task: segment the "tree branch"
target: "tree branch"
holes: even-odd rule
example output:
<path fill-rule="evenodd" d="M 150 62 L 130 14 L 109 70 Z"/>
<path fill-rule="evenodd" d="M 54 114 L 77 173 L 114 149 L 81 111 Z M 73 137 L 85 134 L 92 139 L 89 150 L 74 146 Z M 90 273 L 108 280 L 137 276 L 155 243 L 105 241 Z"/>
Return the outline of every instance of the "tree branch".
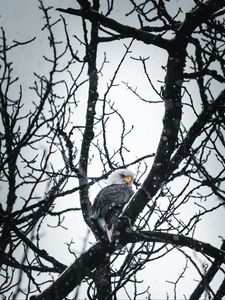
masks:
<path fill-rule="evenodd" d="M 225 263 L 225 251 L 217 248 L 207 243 L 202 242 L 184 235 L 176 234 L 171 234 L 162 232 L 154 231 L 143 231 L 137 232 L 131 231 L 133 232 L 128 232 L 125 237 L 126 243 L 133 243 L 142 241 L 151 242 L 155 242 L 169 244 L 179 247 L 187 247 L 196 251 L 214 258 L 224 263 Z"/>
<path fill-rule="evenodd" d="M 72 291 L 76 286 L 80 284 L 83 279 L 94 269 L 100 264 L 104 261 L 106 254 L 110 255 L 114 252 L 115 248 L 113 245 L 110 245 L 103 242 L 99 242 L 93 246 L 87 251 L 81 255 L 78 259 L 76 259 L 74 263 L 64 271 L 56 281 L 43 292 L 37 296 L 31 296 L 29 300 L 58 300 L 62 299 Z"/>
<path fill-rule="evenodd" d="M 123 36 L 120 37 L 127 38 L 131 37 L 146 43 L 144 44 L 149 44 L 157 46 L 163 49 L 168 50 L 170 46 L 170 41 L 161 37 L 157 35 L 154 35 L 145 31 L 141 29 L 137 29 L 133 27 L 125 25 L 122 24 L 95 11 L 89 9 L 87 10 L 80 10 L 69 8 L 67 9 L 57 8 L 58 11 L 78 16 L 82 16 L 83 18 L 87 19 L 92 22 L 96 21 L 102 23 L 100 24 L 119 33 Z"/>
<path fill-rule="evenodd" d="M 189 300 L 195 300 L 199 299 L 206 288 L 212 280 L 219 269 L 222 263 L 222 261 L 223 260 L 216 258 L 208 270 L 191 295 L 190 294 Z M 221 247 L 221 250 L 225 251 L 225 241 L 223 241 L 223 243 Z"/>
<path fill-rule="evenodd" d="M 88 45 L 87 36 L 87 31 L 85 21 L 83 18 L 83 23 L 84 37 L 86 40 L 86 56 L 88 64 L 89 88 L 88 101 L 86 113 L 86 121 L 82 144 L 81 149 L 79 164 L 79 170 L 81 175 L 83 175 L 79 178 L 80 192 L 80 199 L 81 207 L 84 219 L 87 224 L 92 228 L 92 225 L 89 216 L 89 212 L 91 205 L 89 198 L 88 191 L 89 187 L 87 181 L 87 173 L 88 165 L 89 153 L 91 142 L 94 137 L 94 131 L 93 129 L 96 111 L 95 112 L 96 105 L 98 98 L 98 90 L 97 92 L 98 84 L 98 73 L 96 63 L 98 41 L 97 43 L 98 33 L 98 25 L 96 20 L 93 21 L 91 28 L 91 37 L 90 42 Z M 95 8 L 98 10 L 98 3 Z"/>
<path fill-rule="evenodd" d="M 175 145 L 177 140 L 179 130 L 182 111 L 181 96 L 181 88 L 183 81 L 183 72 L 185 64 L 186 54 L 186 49 L 189 39 L 195 28 L 205 21 L 215 12 L 224 6 L 225 6 L 225 1 L 223 0 L 217 2 L 210 0 L 203 5 L 191 11 L 186 17 L 180 28 L 177 32 L 175 38 L 171 41 L 171 45 L 167 65 L 167 70 L 163 95 L 165 103 L 165 112 L 163 120 L 163 128 L 159 144 L 153 165 L 146 179 L 143 183 L 141 187 L 128 203 L 124 211 L 123 216 L 129 219 L 131 224 L 133 224 L 140 213 L 144 208 L 148 202 L 156 193 L 171 173 L 170 164 L 171 155 L 175 149 Z M 224 97 L 223 93 L 221 97 Z M 196 135 L 193 140 L 196 138 Z"/>
<path fill-rule="evenodd" d="M 83 279 L 104 260 L 105 255 L 111 255 L 116 249 L 115 245 L 109 244 L 102 242 L 98 242 L 87 251 L 80 256 L 74 263 L 63 272 L 55 282 L 39 295 L 30 297 L 30 300 L 58 300 L 62 299 L 72 291 L 76 286 L 80 284 Z M 209 256 L 222 261 L 225 262 L 225 252 L 211 245 L 194 239 L 186 236 L 166 233 L 154 231 L 142 231 L 140 232 L 128 232 L 124 237 L 123 235 L 124 240 L 122 241 L 124 244 L 128 243 L 132 243 L 144 241 L 149 242 L 156 242 L 160 243 L 169 244 L 179 247 L 188 247 L 198 252 L 204 253 Z"/>

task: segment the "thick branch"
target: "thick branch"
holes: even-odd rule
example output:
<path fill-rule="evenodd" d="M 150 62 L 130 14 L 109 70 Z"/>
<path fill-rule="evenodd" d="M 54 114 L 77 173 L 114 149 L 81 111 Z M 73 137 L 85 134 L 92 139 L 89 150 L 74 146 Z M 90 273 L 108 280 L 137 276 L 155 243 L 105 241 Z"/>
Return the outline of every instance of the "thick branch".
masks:
<path fill-rule="evenodd" d="M 225 103 L 225 90 L 223 90 L 215 100 L 214 102 L 213 102 L 205 109 L 202 112 L 198 117 L 198 118 L 189 130 L 185 138 L 182 143 L 177 150 L 172 159 L 170 163 L 169 169 L 169 173 L 171 174 L 176 170 L 183 159 L 187 157 L 190 153 L 191 147 L 197 137 L 201 134 L 202 130 L 207 123 L 208 122 L 209 122 L 213 114 L 217 112 L 219 107 Z"/>
<path fill-rule="evenodd" d="M 225 280 L 224 278 L 217 292 L 216 293 L 215 298 L 214 296 L 213 300 L 223 300 L 225 295 Z"/>
<path fill-rule="evenodd" d="M 171 174 L 170 163 L 172 153 L 174 152 L 179 130 L 182 111 L 181 96 L 181 88 L 183 81 L 183 72 L 185 64 L 186 54 L 186 49 L 189 39 L 195 28 L 205 21 L 217 10 L 218 10 L 225 5 L 225 1 L 223 0 L 217 2 L 209 0 L 202 7 L 202 5 L 188 14 L 173 40 L 171 40 L 171 47 L 169 51 L 169 55 L 167 65 L 167 72 L 165 80 L 165 88 L 163 93 L 165 104 L 165 112 L 163 122 L 163 128 L 159 144 L 153 165 L 148 176 L 142 185 L 141 189 L 136 194 L 130 201 L 124 211 L 123 216 L 127 217 L 130 221 L 132 225 L 140 213 L 148 202 L 157 192 L 169 176 Z"/>
<path fill-rule="evenodd" d="M 167 66 L 167 72 L 165 80 L 164 98 L 165 106 L 165 112 L 163 120 L 163 129 L 153 165 L 148 176 L 144 182 L 141 188 L 131 200 L 128 204 L 123 215 L 128 218 L 131 222 L 133 224 L 150 199 L 154 196 L 168 176 L 168 168 L 171 156 L 175 148 L 176 143 L 179 130 L 182 112 L 181 95 L 181 87 L 183 79 L 183 71 L 185 63 L 186 53 L 184 44 L 177 47 L 176 51 L 169 54 Z"/>
<path fill-rule="evenodd" d="M 196 27 L 209 18 L 212 14 L 225 5 L 225 0 L 214 1 L 210 0 L 188 14 L 183 24 L 178 31 L 174 39 L 170 41 L 162 39 L 158 39 L 153 35 L 131 27 L 122 25 L 91 10 L 77 10 L 69 9 L 65 10 L 59 9 L 61 11 L 81 16 L 88 19 L 93 22 L 99 22 L 103 25 L 120 33 L 163 48 L 168 50 L 169 54 L 165 84 L 164 94 L 165 106 L 165 114 L 163 122 L 163 130 L 154 163 L 151 171 L 142 186 L 133 198 L 125 210 L 124 215 L 130 219 L 132 224 L 147 203 L 155 194 L 160 188 L 163 183 L 173 171 L 170 167 L 171 157 L 174 151 L 180 125 L 181 113 L 181 87 L 183 80 L 183 70 L 185 65 L 186 49 L 188 39 Z M 83 254 L 46 290 L 40 295 L 31 299 L 62 299 L 71 291 L 95 268 L 101 263 L 106 254 L 112 254 L 115 249 L 112 245 L 107 245 L 102 243 L 98 243 Z M 125 243 L 142 241 L 151 242 L 157 242 L 179 246 L 185 246 L 220 260 L 225 260 L 224 252 L 210 245 L 185 236 L 148 231 L 148 232 L 133 233 L 133 232 L 127 234 Z M 198 130 L 201 130 L 201 125 Z"/>
<path fill-rule="evenodd" d="M 56 10 L 66 13 L 78 16 L 82 16 L 83 18 L 87 19 L 92 22 L 98 22 L 102 25 L 121 34 L 123 38 L 126 37 L 131 37 L 141 41 L 145 43 L 157 46 L 163 49 L 167 50 L 171 49 L 171 44 L 170 40 L 165 39 L 158 35 L 154 35 L 141 29 L 137 29 L 133 27 L 122 24 L 95 11 L 88 8 L 79 10 L 71 8 L 65 9 L 59 8 Z M 189 13 L 186 14 L 186 17 L 178 32 L 184 38 L 186 32 L 192 33 L 196 27 L 204 22 L 213 15 L 217 11 L 225 6 L 224 0 L 210 0 L 205 3 L 198 6 Z M 188 38 L 188 36 L 185 37 Z"/>
<path fill-rule="evenodd" d="M 80 284 L 83 279 L 94 269 L 103 262 L 106 254 L 111 255 L 115 249 L 112 245 L 108 245 L 102 242 L 99 242 L 93 246 L 87 251 L 80 256 L 71 266 L 67 268 L 53 284 L 39 295 L 30 297 L 30 300 L 58 300 L 62 299 L 70 293 L 76 286 Z"/>
<path fill-rule="evenodd" d="M 81 255 L 70 267 L 66 269 L 54 283 L 47 289 L 38 296 L 32 296 L 29 300 L 58 300 L 62 299 L 72 291 L 76 286 L 80 284 L 83 279 L 104 260 L 105 255 L 111 255 L 115 251 L 115 247 L 112 245 L 106 244 L 102 242 L 99 242 L 93 246 L 86 252 Z M 137 233 L 135 232 L 127 233 L 125 239 L 125 243 L 131 243 L 144 241 L 149 242 L 156 242 L 168 244 L 179 247 L 180 246 L 185 246 L 214 258 L 218 259 L 225 262 L 225 252 L 216 248 L 211 245 L 194 239 L 186 236 L 171 234 L 160 232 L 143 231 Z"/>
<path fill-rule="evenodd" d="M 79 185 L 81 186 L 80 193 L 80 199 L 81 207 L 84 219 L 91 228 L 91 224 L 89 216 L 89 212 L 91 205 L 89 200 L 87 180 L 87 172 L 89 156 L 89 152 L 91 143 L 94 137 L 94 123 L 96 111 L 95 112 L 96 105 L 98 98 L 98 90 L 97 92 L 98 84 L 98 73 L 96 64 L 97 54 L 97 48 L 98 44 L 97 40 L 98 36 L 98 23 L 95 21 L 93 21 L 91 29 L 91 37 L 90 44 L 88 44 L 87 37 L 87 31 L 85 21 L 83 21 L 83 25 L 86 42 L 86 55 L 88 64 L 89 86 L 88 102 L 87 106 L 86 115 L 86 121 L 82 144 L 81 147 L 81 151 L 79 165 L 80 174 L 82 174 L 79 180 Z M 95 9 L 99 10 L 98 9 L 99 4 L 95 2 Z"/>
<path fill-rule="evenodd" d="M 146 32 L 146 31 L 122 24 L 95 11 L 91 10 L 79 10 L 70 8 L 66 9 L 59 8 L 56 10 L 66 13 L 70 14 L 84 17 L 84 18 L 89 20 L 92 22 L 97 21 L 101 23 L 104 26 L 121 34 L 123 38 L 126 38 L 131 37 L 141 41 L 147 44 L 149 44 L 157 46 L 163 49 L 168 50 L 168 49 L 170 45 L 170 41 L 159 36 Z"/>
<path fill-rule="evenodd" d="M 225 263 L 225 251 L 217 248 L 207 243 L 202 242 L 184 235 L 164 233 L 165 232 L 151 231 L 142 231 L 140 232 L 131 232 L 126 234 L 126 242 L 132 243 L 144 241 L 149 242 L 157 242 L 161 243 L 170 244 L 179 247 L 187 247 L 203 254 L 207 255 L 220 261 L 224 263 Z"/>
<path fill-rule="evenodd" d="M 211 266 L 208 270 L 193 292 L 190 297 L 189 300 L 195 300 L 199 299 L 205 290 L 207 290 L 207 288 L 210 282 L 211 282 L 215 275 L 218 271 L 222 263 L 222 262 L 219 258 L 215 259 Z M 225 250 L 225 241 L 223 241 L 223 243 L 221 247 L 221 250 Z"/>

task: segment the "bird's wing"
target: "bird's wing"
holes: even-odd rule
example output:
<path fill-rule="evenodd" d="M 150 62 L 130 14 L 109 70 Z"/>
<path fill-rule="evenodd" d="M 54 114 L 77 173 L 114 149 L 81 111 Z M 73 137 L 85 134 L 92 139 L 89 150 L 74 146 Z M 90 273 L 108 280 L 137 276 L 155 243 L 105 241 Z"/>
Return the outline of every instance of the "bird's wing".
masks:
<path fill-rule="evenodd" d="M 99 219 L 104 219 L 108 228 L 111 228 L 112 225 L 121 212 L 124 205 L 128 202 L 131 197 L 133 193 L 132 189 L 128 186 L 123 184 L 115 184 L 106 187 L 102 189 L 96 197 L 92 208 L 92 218 Z"/>

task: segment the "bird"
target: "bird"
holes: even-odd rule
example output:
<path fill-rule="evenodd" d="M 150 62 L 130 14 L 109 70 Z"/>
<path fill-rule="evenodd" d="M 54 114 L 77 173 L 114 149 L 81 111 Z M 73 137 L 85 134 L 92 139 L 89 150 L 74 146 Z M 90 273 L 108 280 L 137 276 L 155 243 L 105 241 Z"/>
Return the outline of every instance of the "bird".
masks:
<path fill-rule="evenodd" d="M 127 169 L 117 169 L 110 174 L 107 181 L 107 186 L 102 189 L 97 195 L 94 200 L 91 210 L 91 218 L 94 230 L 94 232 L 98 239 L 108 241 L 112 244 L 115 225 L 117 222 L 118 218 L 122 211 L 124 206 L 130 199 L 134 193 L 132 189 L 132 185 L 134 180 L 134 173 Z"/>

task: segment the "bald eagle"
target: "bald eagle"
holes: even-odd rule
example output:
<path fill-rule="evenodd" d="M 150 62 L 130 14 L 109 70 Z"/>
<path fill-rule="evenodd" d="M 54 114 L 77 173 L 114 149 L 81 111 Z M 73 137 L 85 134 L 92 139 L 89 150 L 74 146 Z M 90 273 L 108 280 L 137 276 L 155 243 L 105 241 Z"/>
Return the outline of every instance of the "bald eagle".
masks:
<path fill-rule="evenodd" d="M 108 179 L 107 186 L 100 191 L 97 195 L 94 201 L 92 208 L 91 214 L 91 218 L 95 233 L 100 240 L 107 240 L 111 243 L 112 242 L 114 226 L 118 218 L 121 213 L 124 206 L 129 200 L 133 194 L 132 185 L 134 178 L 134 174 L 130 171 L 126 169 L 118 169 L 111 174 Z"/>

